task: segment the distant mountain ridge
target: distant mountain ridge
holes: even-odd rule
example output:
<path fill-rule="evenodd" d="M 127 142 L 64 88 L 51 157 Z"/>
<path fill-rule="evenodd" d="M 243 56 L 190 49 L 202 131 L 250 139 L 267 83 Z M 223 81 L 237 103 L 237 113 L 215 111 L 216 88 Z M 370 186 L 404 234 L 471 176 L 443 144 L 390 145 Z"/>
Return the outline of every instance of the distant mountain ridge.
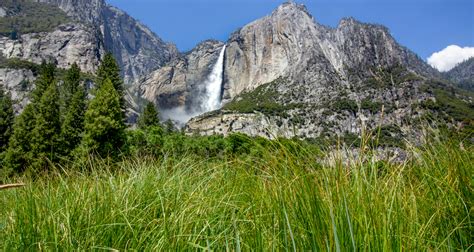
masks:
<path fill-rule="evenodd" d="M 174 44 L 165 42 L 144 25 L 119 9 L 109 5 L 103 0 L 37 0 L 35 1 L 53 4 L 57 5 L 70 16 L 79 22 L 91 25 L 100 30 L 102 42 L 105 50 L 113 53 L 122 68 L 125 82 L 130 84 L 140 77 L 164 65 L 179 55 L 179 52 Z"/>
<path fill-rule="evenodd" d="M 445 73 L 444 72 L 445 79 L 446 78 L 454 82 L 462 88 L 467 90 L 474 91 L 474 57 L 471 58 L 461 63 L 460 63 L 455 67 L 449 71 Z"/>

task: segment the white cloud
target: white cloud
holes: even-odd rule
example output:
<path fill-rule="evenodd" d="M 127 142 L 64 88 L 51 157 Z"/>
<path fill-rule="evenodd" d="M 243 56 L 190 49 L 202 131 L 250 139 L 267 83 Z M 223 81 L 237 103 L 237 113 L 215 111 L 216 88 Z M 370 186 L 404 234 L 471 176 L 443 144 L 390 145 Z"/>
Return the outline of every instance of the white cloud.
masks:
<path fill-rule="evenodd" d="M 438 52 L 433 53 L 428 59 L 428 63 L 433 67 L 437 69 L 442 72 L 445 72 L 450 70 L 460 63 L 474 56 L 474 47 L 460 47 L 456 45 L 451 45 Z"/>

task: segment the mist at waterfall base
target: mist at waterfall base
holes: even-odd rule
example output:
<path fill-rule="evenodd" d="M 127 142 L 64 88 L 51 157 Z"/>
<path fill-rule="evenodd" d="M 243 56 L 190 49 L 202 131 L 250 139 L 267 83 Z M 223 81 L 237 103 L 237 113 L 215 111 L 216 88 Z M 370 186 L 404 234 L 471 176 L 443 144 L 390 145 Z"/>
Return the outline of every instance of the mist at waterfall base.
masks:
<path fill-rule="evenodd" d="M 199 97 L 195 98 L 198 102 L 199 105 L 192 109 L 188 109 L 183 106 L 170 109 L 166 109 L 161 111 L 161 115 L 164 120 L 171 120 L 177 123 L 178 127 L 182 127 L 192 118 L 210 111 L 216 110 L 222 107 L 221 100 L 221 96 L 223 80 L 224 60 L 226 45 L 224 45 L 220 52 L 218 59 L 214 65 L 210 73 L 205 82 L 201 85 L 199 85 L 202 90 L 201 90 Z"/>

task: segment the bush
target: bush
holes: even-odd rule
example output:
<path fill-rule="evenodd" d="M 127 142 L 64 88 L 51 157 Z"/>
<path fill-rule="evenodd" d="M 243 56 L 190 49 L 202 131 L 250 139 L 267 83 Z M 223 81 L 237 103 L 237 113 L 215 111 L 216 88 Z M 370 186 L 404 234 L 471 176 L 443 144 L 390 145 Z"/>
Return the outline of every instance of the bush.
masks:
<path fill-rule="evenodd" d="M 333 103 L 332 108 L 335 111 L 348 111 L 353 113 L 353 114 L 357 113 L 358 109 L 358 106 L 356 101 L 348 99 L 340 99 L 338 100 L 337 100 Z"/>
<path fill-rule="evenodd" d="M 382 103 L 378 102 L 375 102 L 370 99 L 367 98 L 367 99 L 362 100 L 361 105 L 361 109 L 365 110 L 369 110 L 372 114 L 379 112 L 381 112 L 382 107 Z"/>

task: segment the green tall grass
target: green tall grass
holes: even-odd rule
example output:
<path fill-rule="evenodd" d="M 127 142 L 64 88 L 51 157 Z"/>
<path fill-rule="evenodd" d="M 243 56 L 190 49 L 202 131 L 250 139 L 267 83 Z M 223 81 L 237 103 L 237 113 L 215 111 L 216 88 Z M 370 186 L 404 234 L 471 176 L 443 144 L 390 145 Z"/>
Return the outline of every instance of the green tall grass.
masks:
<path fill-rule="evenodd" d="M 425 147 L 409 149 L 410 159 L 401 163 L 390 163 L 376 160 L 371 154 L 364 154 L 358 158 L 347 159 L 335 152 L 323 152 L 316 155 L 314 150 L 290 147 L 276 143 L 252 157 L 232 156 L 211 159 L 199 158 L 193 155 L 155 159 L 138 159 L 126 161 L 117 166 L 98 161 L 92 162 L 83 171 L 60 169 L 35 179 L 25 177 L 13 178 L 27 183 L 28 187 L 0 192 L 0 251 L 47 250 L 189 250 L 288 250 L 292 251 L 315 250 L 353 251 L 360 250 L 386 251 L 467 250 L 473 249 L 473 179 L 474 153 L 472 148 L 462 146 L 455 142 L 433 142 Z"/>

